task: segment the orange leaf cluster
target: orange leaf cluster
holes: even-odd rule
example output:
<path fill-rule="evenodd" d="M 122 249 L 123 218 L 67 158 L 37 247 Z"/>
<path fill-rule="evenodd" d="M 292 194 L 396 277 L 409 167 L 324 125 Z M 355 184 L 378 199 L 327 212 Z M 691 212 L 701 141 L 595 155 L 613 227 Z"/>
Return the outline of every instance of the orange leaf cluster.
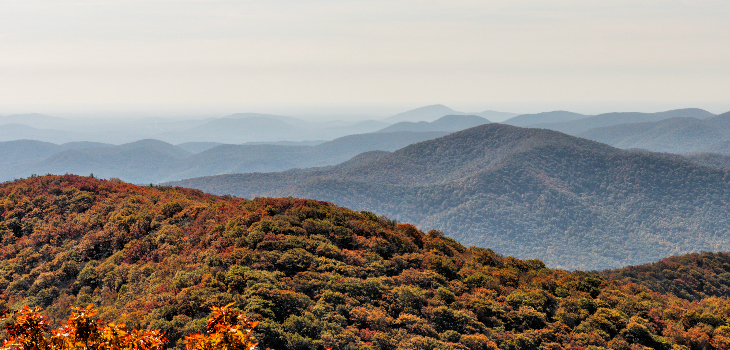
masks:
<path fill-rule="evenodd" d="M 71 315 L 66 324 L 58 329 L 52 330 L 46 317 L 40 313 L 40 307 L 30 308 L 26 306 L 17 312 L 4 311 L 2 321 L 9 321 L 5 328 L 9 336 L 2 344 L 2 349 L 39 350 L 70 350 L 74 349 L 105 350 L 158 350 L 166 348 L 167 341 L 160 331 L 139 330 L 133 329 L 129 332 L 124 324 L 106 323 L 95 318 L 97 312 L 91 304 L 85 307 L 74 307 Z"/>

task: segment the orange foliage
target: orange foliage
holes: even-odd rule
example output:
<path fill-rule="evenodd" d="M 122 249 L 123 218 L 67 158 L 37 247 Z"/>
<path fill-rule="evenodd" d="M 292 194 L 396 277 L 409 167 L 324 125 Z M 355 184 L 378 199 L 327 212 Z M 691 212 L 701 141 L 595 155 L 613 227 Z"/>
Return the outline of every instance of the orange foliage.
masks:
<path fill-rule="evenodd" d="M 2 349 L 37 350 L 67 350 L 78 349 L 111 350 L 159 350 L 167 348 L 167 338 L 158 330 L 127 330 L 124 324 L 106 323 L 96 318 L 97 311 L 91 304 L 85 307 L 75 307 L 65 326 L 51 331 L 48 319 L 40 313 L 40 307 L 30 308 L 26 306 L 17 312 L 4 311 L 1 320 L 9 322 L 4 328 L 9 336 L 2 344 Z M 255 350 L 258 343 L 254 343 L 253 330 L 259 322 L 246 320 L 241 312 L 231 308 L 232 303 L 222 307 L 214 307 L 206 328 L 207 334 L 193 334 L 186 337 L 186 350 Z"/>
<path fill-rule="evenodd" d="M 94 317 L 97 312 L 91 304 L 86 307 L 74 307 L 71 315 L 65 325 L 58 329 L 50 331 L 50 325 L 46 317 L 41 314 L 39 307 L 30 308 L 26 307 L 16 312 L 4 311 L 2 320 L 11 322 L 4 327 L 10 337 L 3 342 L 2 349 L 55 350 L 88 349 L 99 349 L 120 350 L 124 349 L 147 350 L 157 350 L 166 348 L 167 340 L 159 331 L 135 330 L 127 331 L 124 324 L 104 323 Z"/>
<path fill-rule="evenodd" d="M 247 321 L 240 311 L 231 308 L 233 302 L 223 307 L 212 307 L 212 314 L 206 327 L 208 335 L 198 334 L 188 335 L 185 340 L 186 346 L 186 350 L 212 350 L 216 349 L 237 350 L 252 350 L 256 348 L 257 343 L 253 343 L 254 339 L 252 332 L 257 325 L 259 321 Z"/>

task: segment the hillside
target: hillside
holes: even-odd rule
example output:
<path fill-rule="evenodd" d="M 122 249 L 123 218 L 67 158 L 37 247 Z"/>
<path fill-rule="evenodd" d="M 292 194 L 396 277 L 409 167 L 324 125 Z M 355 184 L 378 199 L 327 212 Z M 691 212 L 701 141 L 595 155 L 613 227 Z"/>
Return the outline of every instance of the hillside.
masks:
<path fill-rule="evenodd" d="M 129 328 L 163 330 L 173 346 L 182 347 L 180 340 L 185 334 L 204 331 L 210 307 L 233 303 L 251 319 L 260 320 L 254 334 L 262 349 L 475 349 L 633 349 L 724 348 L 730 345 L 727 299 L 710 298 L 695 302 L 656 293 L 634 283 L 615 282 L 591 273 L 545 269 L 543 262 L 500 256 L 487 249 L 465 247 L 433 230 L 425 234 L 410 225 L 318 201 L 292 198 L 250 200 L 206 195 L 193 189 L 146 187 L 74 176 L 42 176 L 0 185 L 0 309 L 39 304 L 55 322 L 68 317 L 69 307 L 94 303 L 105 321 L 126 323 Z"/>
<path fill-rule="evenodd" d="M 695 151 L 721 153 L 722 141 L 730 140 L 730 112 L 723 114 L 702 119 L 686 117 L 669 119 L 653 122 L 625 124 L 595 129 L 583 132 L 579 136 L 623 148 L 641 148 L 653 151 L 678 153 Z M 712 149 L 713 144 L 720 148 Z"/>
<path fill-rule="evenodd" d="M 241 172 L 262 172 L 281 171 L 297 168 L 329 166 L 344 162 L 361 153 L 375 150 L 394 151 L 410 144 L 443 136 L 447 132 L 395 132 L 352 135 L 310 146 L 303 146 L 298 143 L 226 145 L 211 143 L 192 143 L 176 146 L 157 140 L 143 140 L 121 145 L 117 145 L 75 142 L 61 145 L 27 140 L 0 142 L 0 180 L 8 180 L 25 177 L 35 174 L 62 174 L 69 173 L 87 175 L 92 173 L 101 178 L 119 178 L 125 181 L 141 184 L 155 183 L 192 177 Z"/>
<path fill-rule="evenodd" d="M 730 140 L 723 140 L 702 148 L 694 150 L 694 152 L 701 153 L 713 153 L 726 155 L 730 155 Z"/>
<path fill-rule="evenodd" d="M 432 122 L 402 122 L 394 124 L 377 131 L 378 133 L 397 132 L 401 131 L 420 132 L 438 131 L 447 132 L 454 132 L 489 123 L 490 121 L 482 117 L 475 115 L 446 115 Z"/>
<path fill-rule="evenodd" d="M 700 300 L 710 297 L 721 297 L 726 298 L 730 297 L 730 253 L 726 252 L 713 253 L 703 252 L 679 256 L 673 256 L 653 263 L 637 266 L 631 266 L 620 269 L 603 271 L 602 276 L 609 279 L 643 285 L 656 292 L 672 295 L 689 300 Z"/>
<path fill-rule="evenodd" d="M 368 210 L 427 229 L 437 229 L 465 244 L 492 248 L 499 253 L 524 258 L 539 258 L 550 266 L 573 269 L 599 269 L 646 263 L 672 255 L 690 252 L 730 250 L 730 201 L 730 171 L 702 166 L 677 157 L 641 152 L 630 152 L 548 130 L 526 129 L 499 124 L 488 124 L 408 146 L 367 164 L 345 169 L 326 169 L 295 173 L 239 174 L 183 180 L 173 184 L 220 194 L 229 194 L 250 198 L 258 196 L 291 196 L 320 199 L 359 210 Z"/>

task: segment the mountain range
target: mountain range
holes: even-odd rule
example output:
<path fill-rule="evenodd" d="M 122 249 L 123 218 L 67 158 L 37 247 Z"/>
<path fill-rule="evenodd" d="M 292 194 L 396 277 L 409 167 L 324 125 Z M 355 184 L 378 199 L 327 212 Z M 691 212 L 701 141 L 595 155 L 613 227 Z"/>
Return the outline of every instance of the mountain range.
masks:
<path fill-rule="evenodd" d="M 189 143 L 187 142 L 238 144 L 253 142 L 274 142 L 327 141 L 349 135 L 375 132 L 398 122 L 405 121 L 418 122 L 423 121 L 430 122 L 447 115 L 477 115 L 485 119 L 493 118 L 504 120 L 517 114 L 512 113 L 489 111 L 474 113 L 459 112 L 442 105 L 431 105 L 401 113 L 382 120 L 342 120 L 314 121 L 286 116 L 256 113 L 237 113 L 222 117 L 213 117 L 198 119 L 141 118 L 135 119 L 106 118 L 74 120 L 38 114 L 21 114 L 0 116 L 0 142 L 25 139 L 56 143 L 64 143 L 76 141 L 90 141 L 117 144 L 128 143 L 144 139 L 155 139 L 174 144 Z"/>
<path fill-rule="evenodd" d="M 630 112 L 615 112 L 596 115 L 585 115 L 563 111 L 549 112 L 530 115 L 523 115 L 508 119 L 503 123 L 518 126 L 549 129 L 573 135 L 576 135 L 592 129 L 616 125 L 625 124 L 647 122 L 651 122 L 680 117 L 700 119 L 715 115 L 702 109 L 692 108 L 691 108 L 652 113 Z"/>
<path fill-rule="evenodd" d="M 84 142 L 76 142 L 59 145 L 45 142 L 24 140 L 0 142 L 0 180 L 9 180 L 37 174 L 92 174 L 104 178 L 117 178 L 134 183 L 155 183 L 192 177 L 226 173 L 282 171 L 294 168 L 317 167 L 339 164 L 361 153 L 371 151 L 394 151 L 410 144 L 446 135 L 446 132 L 394 132 L 352 135 L 313 145 L 269 144 L 246 144 L 240 145 L 209 143 L 188 143 L 177 146 L 158 140 L 143 140 L 121 145 Z"/>
<path fill-rule="evenodd" d="M 594 129 L 578 134 L 578 136 L 623 148 L 637 148 L 660 152 L 684 153 L 686 152 L 717 153 L 729 154 L 727 146 L 730 136 L 730 112 L 719 115 L 706 117 L 702 119 L 687 117 L 676 117 L 650 122 L 624 124 Z"/>
<path fill-rule="evenodd" d="M 730 171 L 696 164 L 678 156 L 630 151 L 544 129 L 528 129 L 499 124 L 486 124 L 431 140 L 417 143 L 352 167 L 311 169 L 297 172 L 236 174 L 197 178 L 168 183 L 173 185 L 200 189 L 210 193 L 235 195 L 250 198 L 261 196 L 291 196 L 330 201 L 359 210 L 368 210 L 401 221 L 411 222 L 424 229 L 437 229 L 465 244 L 489 247 L 502 254 L 541 259 L 551 266 L 572 269 L 596 269 L 645 263 L 672 255 L 705 250 L 715 251 L 730 249 L 730 201 Z"/>
<path fill-rule="evenodd" d="M 256 113 L 239 113 L 217 118 L 179 120 L 156 118 L 129 120 L 102 119 L 72 120 L 36 114 L 13 115 L 0 117 L 0 141 L 27 139 L 61 144 L 76 141 L 87 141 L 117 144 L 128 143 L 142 139 L 155 139 L 174 144 L 193 144 L 200 145 L 298 142 L 319 143 L 354 134 L 399 131 L 456 131 L 497 120 L 505 124 L 517 126 L 550 129 L 603 142 L 621 148 L 641 148 L 653 151 L 681 153 L 686 152 L 715 152 L 701 149 L 728 139 L 722 133 L 728 128 L 703 121 L 715 115 L 702 109 L 690 108 L 651 113 L 621 112 L 588 115 L 566 111 L 557 111 L 517 115 L 513 113 L 486 111 L 475 113 L 459 112 L 443 105 L 431 105 L 403 112 L 381 120 L 339 121 L 325 121 L 315 122 L 287 116 Z M 684 135 L 678 135 L 680 129 Z"/>

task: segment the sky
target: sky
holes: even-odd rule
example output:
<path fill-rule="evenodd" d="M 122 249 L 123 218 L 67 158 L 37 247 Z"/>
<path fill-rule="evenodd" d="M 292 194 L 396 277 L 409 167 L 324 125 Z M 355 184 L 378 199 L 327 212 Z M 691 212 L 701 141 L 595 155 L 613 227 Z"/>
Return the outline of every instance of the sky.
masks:
<path fill-rule="evenodd" d="M 730 1 L 520 0 L 499 1 L 321 0 L 302 1 L 130 0 L 0 0 L 0 114 L 36 112 L 62 114 L 144 113 L 203 114 L 254 112 L 305 115 L 348 113 L 354 115 L 385 115 L 438 102 L 460 111 L 496 110 L 519 113 L 562 109 L 585 113 L 635 110 L 644 112 L 697 106 L 718 114 L 730 110 Z"/>

